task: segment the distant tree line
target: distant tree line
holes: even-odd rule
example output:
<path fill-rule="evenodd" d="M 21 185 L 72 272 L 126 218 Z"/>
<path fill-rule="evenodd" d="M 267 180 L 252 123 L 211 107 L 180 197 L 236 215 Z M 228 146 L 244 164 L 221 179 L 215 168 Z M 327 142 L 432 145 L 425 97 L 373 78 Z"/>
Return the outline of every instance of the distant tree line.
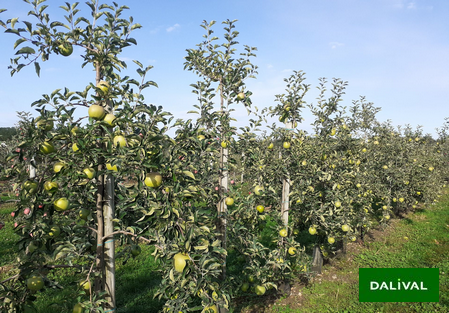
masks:
<path fill-rule="evenodd" d="M 3 141 L 11 140 L 13 136 L 17 134 L 17 129 L 14 127 L 0 127 L 0 142 Z"/>

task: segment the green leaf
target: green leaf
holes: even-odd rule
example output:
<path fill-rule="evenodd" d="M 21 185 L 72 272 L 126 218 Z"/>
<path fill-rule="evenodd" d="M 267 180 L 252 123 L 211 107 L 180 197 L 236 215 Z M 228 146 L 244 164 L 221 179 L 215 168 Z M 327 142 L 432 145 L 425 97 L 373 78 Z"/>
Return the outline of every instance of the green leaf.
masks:
<path fill-rule="evenodd" d="M 21 38 L 17 40 L 14 44 L 13 48 L 15 49 L 22 43 L 26 41 L 26 39 Z"/>
<path fill-rule="evenodd" d="M 205 250 L 209 247 L 207 246 L 195 246 L 194 249 L 197 250 Z"/>
<path fill-rule="evenodd" d="M 189 171 L 183 171 L 183 174 L 195 180 L 195 177 L 193 173 Z"/>
<path fill-rule="evenodd" d="M 173 280 L 171 281 L 175 282 L 174 274 L 173 273 L 173 269 L 171 269 L 169 274 L 170 280 Z"/>
<path fill-rule="evenodd" d="M 10 25 L 11 23 L 11 28 L 13 28 L 13 30 L 16 23 L 18 20 L 18 18 L 13 18 L 12 20 L 11 18 Z"/>
<path fill-rule="evenodd" d="M 34 54 L 35 52 L 35 50 L 33 48 L 29 47 L 23 47 L 25 48 L 21 48 L 18 52 L 17 50 L 16 55 L 21 54 Z"/>
<path fill-rule="evenodd" d="M 40 66 L 38 62 L 34 62 L 36 72 L 39 77 L 40 77 Z"/>
<path fill-rule="evenodd" d="M 134 23 L 131 27 L 131 31 L 132 30 L 138 29 L 142 27 L 141 24 L 137 23 L 135 25 Z"/>
<path fill-rule="evenodd" d="M 17 35 L 20 35 L 20 32 L 18 30 L 14 29 L 8 29 L 4 31 L 6 32 L 4 33 L 13 33 Z"/>

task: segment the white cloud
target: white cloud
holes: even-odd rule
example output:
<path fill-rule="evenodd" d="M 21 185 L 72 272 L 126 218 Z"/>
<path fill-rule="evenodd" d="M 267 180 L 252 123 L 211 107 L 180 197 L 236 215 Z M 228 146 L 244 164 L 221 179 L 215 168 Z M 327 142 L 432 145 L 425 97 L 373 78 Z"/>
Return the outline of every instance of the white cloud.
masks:
<path fill-rule="evenodd" d="M 335 49 L 339 47 L 344 46 L 344 45 L 343 43 L 335 42 L 330 42 L 329 44 L 333 50 L 334 49 Z"/>
<path fill-rule="evenodd" d="M 181 26 L 178 24 L 176 24 L 166 29 L 167 32 L 171 32 L 175 30 Z"/>
<path fill-rule="evenodd" d="M 273 68 L 274 66 L 272 64 L 268 64 L 267 67 L 269 69 Z"/>
<path fill-rule="evenodd" d="M 407 5 L 407 9 L 416 9 L 416 4 L 413 2 L 409 2 Z"/>

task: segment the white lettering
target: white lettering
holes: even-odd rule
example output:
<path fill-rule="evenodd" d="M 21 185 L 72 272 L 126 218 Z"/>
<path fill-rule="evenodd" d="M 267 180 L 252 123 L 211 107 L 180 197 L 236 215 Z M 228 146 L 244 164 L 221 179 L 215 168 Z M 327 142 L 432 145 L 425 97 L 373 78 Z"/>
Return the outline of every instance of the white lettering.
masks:
<path fill-rule="evenodd" d="M 393 282 L 390 282 L 390 289 L 388 290 L 395 290 L 397 289 L 393 287 Z"/>
<path fill-rule="evenodd" d="M 404 285 L 405 290 L 408 290 L 409 286 L 410 286 L 411 282 L 405 283 L 406 282 L 402 282 L 403 287 Z"/>
<path fill-rule="evenodd" d="M 382 283 L 379 290 L 385 289 L 388 290 L 388 286 L 386 282 L 382 282 Z"/>
<path fill-rule="evenodd" d="M 379 283 L 374 281 L 371 281 L 370 284 L 370 290 L 377 290 L 379 287 Z"/>
<path fill-rule="evenodd" d="M 421 288 L 419 289 L 423 290 L 427 290 L 428 289 L 423 286 L 423 282 L 421 282 Z"/>
<path fill-rule="evenodd" d="M 415 288 L 417 290 L 419 290 L 418 284 L 415 282 L 413 282 L 411 287 L 410 290 L 413 290 Z"/>

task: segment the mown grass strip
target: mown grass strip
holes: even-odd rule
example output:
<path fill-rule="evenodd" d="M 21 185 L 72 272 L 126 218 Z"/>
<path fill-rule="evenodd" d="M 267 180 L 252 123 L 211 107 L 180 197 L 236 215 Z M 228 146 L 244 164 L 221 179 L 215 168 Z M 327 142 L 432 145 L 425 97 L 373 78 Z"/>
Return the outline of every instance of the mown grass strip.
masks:
<path fill-rule="evenodd" d="M 350 253 L 341 260 L 337 260 L 326 266 L 322 277 L 317 277 L 309 287 L 302 288 L 287 299 L 280 300 L 272 307 L 271 312 L 282 313 L 305 312 L 349 312 L 354 313 L 383 312 L 387 313 L 392 312 L 449 312 L 449 198 L 446 194 L 439 203 L 418 211 L 396 222 L 391 226 L 373 242 L 368 243 L 356 253 Z M 358 269 L 367 267 L 376 268 L 427 268 L 432 267 L 440 269 L 440 303 L 359 303 L 358 298 Z"/>

